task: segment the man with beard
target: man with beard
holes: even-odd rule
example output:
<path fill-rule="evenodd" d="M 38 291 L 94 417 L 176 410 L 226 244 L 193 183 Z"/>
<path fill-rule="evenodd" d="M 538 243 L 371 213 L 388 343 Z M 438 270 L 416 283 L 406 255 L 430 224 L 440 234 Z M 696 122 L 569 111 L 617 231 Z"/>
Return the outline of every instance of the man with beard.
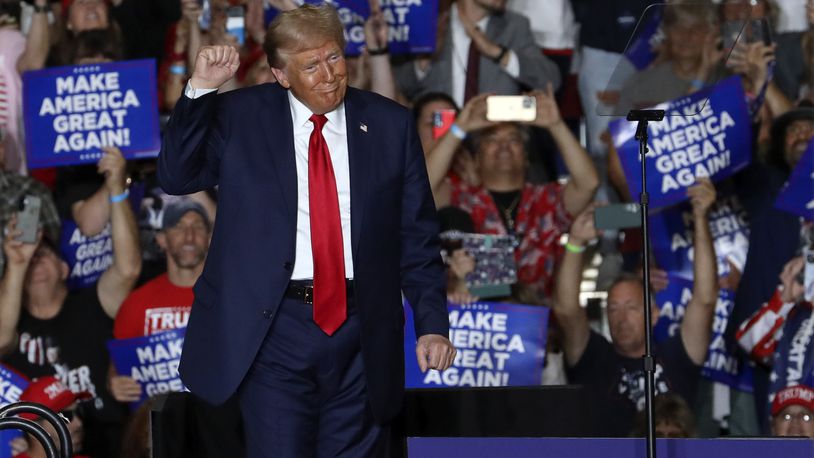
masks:
<path fill-rule="evenodd" d="M 585 245 L 599 235 L 594 226 L 593 209 L 588 209 L 577 217 L 571 227 L 565 253 L 559 269 L 553 311 L 562 330 L 567 375 L 570 383 L 583 384 L 597 409 L 590 414 L 597 420 L 596 433 L 603 436 L 627 436 L 637 411 L 645 408 L 645 374 L 642 363 L 645 347 L 643 285 L 640 276 L 626 275 L 616 280 L 608 290 L 607 312 L 611 341 L 591 330 L 585 309 L 578 303 Z M 692 205 L 694 228 L 694 279 L 692 297 L 686 307 L 680 327 L 676 334 L 654 347 L 656 395 L 671 392 L 678 393 L 692 406 L 702 365 L 705 360 L 711 336 L 712 321 L 718 294 L 716 262 L 708 220 L 708 212 L 716 197 L 715 188 L 708 178 L 699 178 L 697 184 L 689 188 L 687 193 Z M 651 327 L 658 319 L 658 308 L 653 304 Z"/>
<path fill-rule="evenodd" d="M 113 332 L 115 339 L 125 339 L 151 335 L 169 330 L 186 328 L 194 298 L 193 287 L 201 274 L 210 244 L 212 224 L 204 207 L 194 200 L 185 199 L 170 203 L 164 208 L 161 232 L 155 235 L 157 243 L 166 255 L 166 272 L 133 291 L 126 299 L 116 317 Z M 242 433 L 240 416 L 237 404 L 233 399 L 218 407 L 213 407 L 194 395 L 190 395 L 182 400 L 186 414 L 196 433 L 192 438 L 178 445 L 193 456 L 206 457 L 226 456 L 232 453 L 240 454 Z M 109 375 L 110 392 L 118 402 L 134 402 L 140 400 L 142 389 L 138 382 L 126 375 L 115 375 L 112 365 Z"/>
<path fill-rule="evenodd" d="M 163 212 L 162 231 L 156 234 L 156 240 L 160 248 L 165 252 L 167 272 L 150 281 L 130 294 L 122 305 L 116 318 L 113 330 L 115 339 L 122 339 L 145 336 L 168 330 L 186 327 L 194 296 L 192 288 L 202 272 L 210 241 L 211 224 L 204 208 L 197 202 L 190 200 L 182 200 L 169 204 Z"/>

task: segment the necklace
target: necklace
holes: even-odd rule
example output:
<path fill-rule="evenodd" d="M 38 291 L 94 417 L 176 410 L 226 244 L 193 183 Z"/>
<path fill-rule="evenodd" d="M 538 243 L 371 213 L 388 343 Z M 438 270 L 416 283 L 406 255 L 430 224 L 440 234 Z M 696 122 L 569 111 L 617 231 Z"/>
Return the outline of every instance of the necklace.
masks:
<path fill-rule="evenodd" d="M 515 222 L 513 214 L 520 202 L 520 199 L 522 195 L 522 191 L 518 191 L 516 197 L 512 200 L 510 204 L 504 208 L 495 200 L 496 205 L 504 218 L 508 232 L 513 234 L 515 231 Z"/>

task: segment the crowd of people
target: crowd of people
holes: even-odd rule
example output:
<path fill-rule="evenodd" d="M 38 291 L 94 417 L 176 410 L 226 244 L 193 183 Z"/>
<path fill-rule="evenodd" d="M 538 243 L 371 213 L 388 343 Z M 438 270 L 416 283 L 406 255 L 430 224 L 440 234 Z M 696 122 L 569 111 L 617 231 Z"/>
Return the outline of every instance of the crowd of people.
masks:
<path fill-rule="evenodd" d="M 600 115 L 650 107 L 713 87 L 722 77 L 738 75 L 749 110 L 749 165 L 723 181 L 698 176 L 686 192 L 692 236 L 692 293 L 676 333 L 656 345 L 657 431 L 664 437 L 740 435 L 814 436 L 814 348 L 808 275 L 814 283 L 814 234 L 807 220 L 774 205 L 814 135 L 814 0 L 670 0 L 661 20 L 661 39 L 652 62 L 639 73 L 620 64 L 628 40 L 651 0 L 439 0 L 435 50 L 431 54 L 391 55 L 388 51 L 388 22 L 378 0 L 371 0 L 361 55 L 345 57 L 351 86 L 376 92 L 412 109 L 442 229 L 513 237 L 517 276 L 509 296 L 491 299 L 552 308 L 548 371 L 559 374 L 551 379 L 583 386 L 596 407 L 594 431 L 597 436 L 641 436 L 644 401 L 644 293 L 639 229 L 599 231 L 594 224 L 595 209 L 610 202 L 633 202 L 618 148 L 607 129 L 614 117 Z M 133 412 L 127 406 L 143 397 L 140 383 L 114 371 L 106 342 L 186 327 L 217 215 L 217 189 L 181 197 L 168 195 L 157 185 L 155 160 L 126 160 L 117 146 L 105 146 L 98 164 L 32 169 L 26 161 L 24 126 L 22 120 L 22 73 L 50 67 L 149 58 L 157 60 L 158 111 L 168 115 L 185 92 L 200 46 L 231 45 L 240 51 L 240 69 L 220 92 L 276 82 L 263 46 L 268 11 L 298 8 L 299 0 L 208 0 L 206 25 L 199 0 L 0 0 L 0 224 L 3 230 L 0 290 L 0 354 L 2 364 L 34 381 L 20 399 L 41 402 L 69 416 L 76 451 L 89 457 L 150 456 L 145 422 L 150 402 Z M 715 314 L 722 289 L 735 295 L 723 336 L 727 348 L 753 380 L 749 390 L 703 379 L 701 374 L 719 317 Z M 232 456 L 242 446 L 239 419 L 233 399 L 217 408 L 196 400 L 188 412 L 198 412 L 198 427 L 218 433 L 196 445 L 208 456 Z M 748 216 L 748 242 L 720 254 L 709 215 L 733 194 Z M 77 284 L 63 248 L 72 237 L 109 241 L 110 257 L 89 284 Z M 606 334 L 590 320 L 580 293 L 584 270 L 597 252 L 607 262 L 597 288 L 606 292 Z M 528 95 L 534 102 L 534 119 L 518 123 L 487 120 L 488 99 L 494 95 Z M 447 252 L 449 302 L 476 302 L 465 280 L 476 264 L 470 254 L 460 249 Z M 21 241 L 20 204 L 29 195 L 41 200 L 35 244 Z M 772 37 L 723 46 L 723 32 L 769 23 Z M 11 446 L 20 456 L 45 457 L 34 439 L 16 439 Z M 229 8 L 238 8 L 245 19 L 245 36 L 237 37 L 227 27 Z M 649 280 L 655 293 L 667 289 L 671 276 L 655 265 Z M 438 131 L 439 112 L 454 111 L 455 119 L 445 132 Z"/>

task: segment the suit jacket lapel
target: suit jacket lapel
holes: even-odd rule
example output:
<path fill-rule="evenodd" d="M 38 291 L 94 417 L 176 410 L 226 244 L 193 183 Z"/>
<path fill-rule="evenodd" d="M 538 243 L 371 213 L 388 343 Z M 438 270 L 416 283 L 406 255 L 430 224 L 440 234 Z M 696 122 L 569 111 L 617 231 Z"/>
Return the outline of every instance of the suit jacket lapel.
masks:
<path fill-rule="evenodd" d="M 372 136 L 376 134 L 370 131 L 373 127 L 365 109 L 366 105 L 354 88 L 348 88 L 345 100 L 345 107 L 349 160 L 351 196 L 351 240 L 354 259 L 358 248 L 365 207 L 367 206 L 368 186 L 371 176 L 369 172 L 369 165 L 372 159 Z"/>
<path fill-rule="evenodd" d="M 287 95 L 287 91 L 276 85 L 270 86 L 270 90 L 266 94 L 267 103 L 263 104 L 265 113 L 258 118 L 262 121 L 260 127 L 266 138 L 266 154 L 270 157 L 276 178 L 274 181 L 279 185 L 286 209 L 286 220 L 290 225 L 290 234 L 296 233 L 297 202 L 297 173 L 295 159 L 293 132 L 293 124 Z"/>

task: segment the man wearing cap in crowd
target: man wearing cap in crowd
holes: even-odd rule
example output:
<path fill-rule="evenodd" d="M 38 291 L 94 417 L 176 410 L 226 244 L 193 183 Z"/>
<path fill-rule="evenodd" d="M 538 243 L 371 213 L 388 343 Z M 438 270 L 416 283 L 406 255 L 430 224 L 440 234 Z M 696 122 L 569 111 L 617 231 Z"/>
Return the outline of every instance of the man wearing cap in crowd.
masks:
<path fill-rule="evenodd" d="M 179 371 L 186 386 L 212 403 L 221 403 L 237 392 L 243 416 L 248 457 L 355 456 L 385 456 L 389 423 L 400 410 L 404 386 L 403 293 L 414 310 L 419 367 L 444 370 L 452 363 L 456 351 L 447 338 L 449 326 L 437 220 L 418 134 L 408 109 L 376 94 L 347 87 L 344 29 L 336 11 L 329 5 L 305 5 L 278 15 L 269 27 L 264 46 L 273 72 L 278 82 L 217 94 L 217 88 L 233 77 L 239 66 L 238 51 L 228 46 L 201 47 L 190 82 L 175 108 L 166 129 L 158 165 L 159 183 L 169 194 L 187 194 L 218 186 L 218 216 L 206 265 L 197 283 Z"/>
<path fill-rule="evenodd" d="M 84 437 L 84 431 L 82 419 L 79 413 L 83 410 L 79 408 L 80 402 L 92 398 L 91 394 L 87 392 L 74 393 L 57 378 L 52 375 L 33 380 L 20 397 L 20 401 L 40 404 L 56 413 L 60 414 L 69 421 L 68 428 L 71 438 L 73 451 L 81 450 Z M 14 455 L 14 458 L 46 458 L 47 456 L 44 449 L 39 441 L 30 435 L 26 435 L 27 450 Z M 49 421 L 41 420 L 35 414 L 23 413 L 20 417 L 35 421 L 43 427 L 50 435 L 58 446 L 59 442 L 57 432 Z M 74 455 L 74 458 L 80 458 L 80 455 Z"/>
<path fill-rule="evenodd" d="M 167 204 L 163 211 L 162 230 L 156 234 L 156 241 L 166 256 L 166 273 L 158 276 L 132 292 L 123 303 L 115 319 L 113 334 L 117 340 L 150 335 L 158 332 L 186 327 L 194 296 L 192 288 L 202 272 L 209 246 L 211 231 L 211 223 L 205 210 L 201 204 L 189 199 L 185 199 Z"/>
<path fill-rule="evenodd" d="M 203 269 L 210 242 L 212 224 L 204 207 L 192 199 L 185 198 L 169 202 L 163 210 L 161 231 L 156 236 L 156 241 L 166 256 L 166 272 L 133 291 L 123 303 L 115 320 L 113 333 L 115 339 L 126 339 L 150 335 L 164 331 L 186 327 L 194 298 L 193 287 Z M 235 403 L 231 401 L 224 405 L 214 409 L 193 396 L 188 406 L 189 420 L 198 423 L 199 439 L 207 443 L 200 450 L 206 450 L 207 456 L 224 456 L 237 452 L 241 446 L 240 414 Z M 109 381 L 111 393 L 117 401 L 126 403 L 138 401 L 142 393 L 141 385 L 128 375 L 115 375 L 112 364 Z"/>
<path fill-rule="evenodd" d="M 772 425 L 772 435 L 777 436 L 800 436 L 814 438 L 814 388 L 803 385 L 795 385 L 777 392 L 771 405 Z"/>

